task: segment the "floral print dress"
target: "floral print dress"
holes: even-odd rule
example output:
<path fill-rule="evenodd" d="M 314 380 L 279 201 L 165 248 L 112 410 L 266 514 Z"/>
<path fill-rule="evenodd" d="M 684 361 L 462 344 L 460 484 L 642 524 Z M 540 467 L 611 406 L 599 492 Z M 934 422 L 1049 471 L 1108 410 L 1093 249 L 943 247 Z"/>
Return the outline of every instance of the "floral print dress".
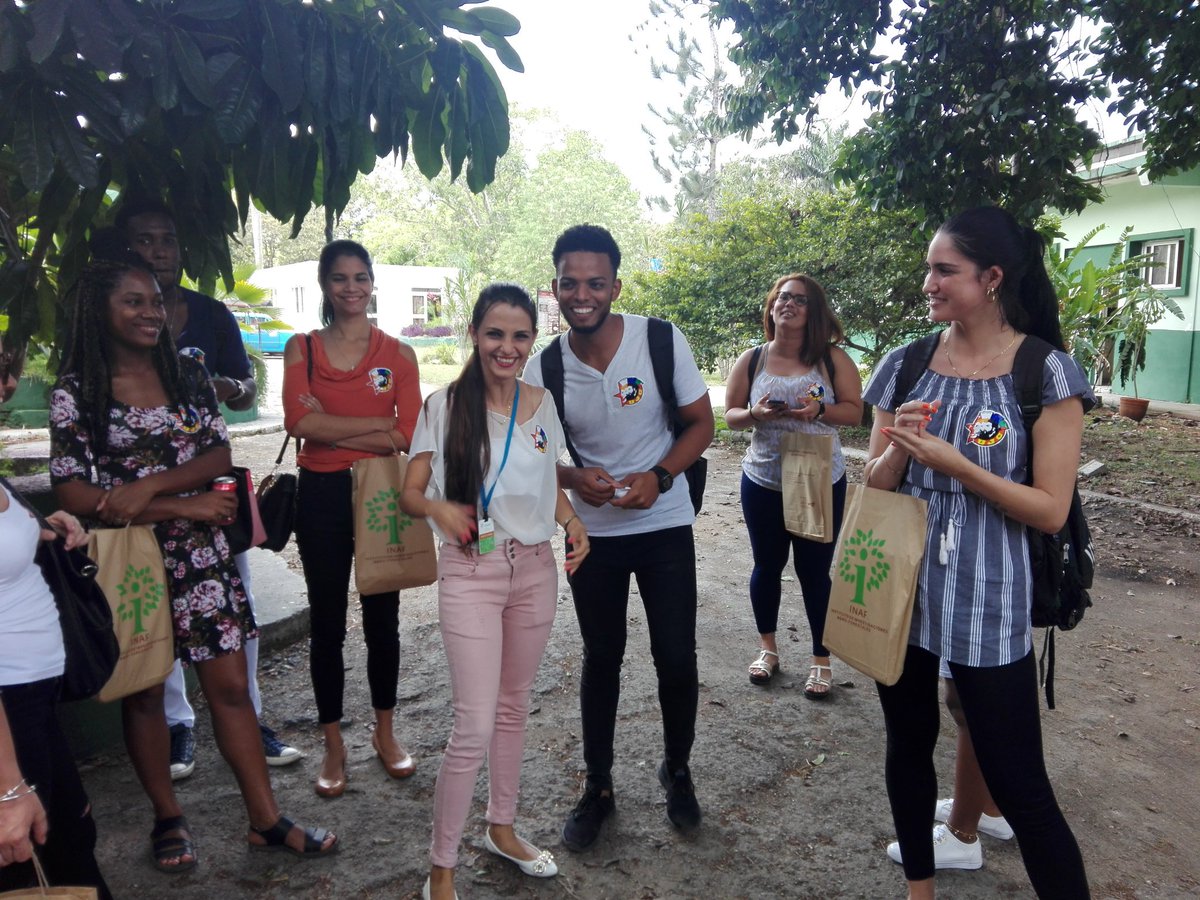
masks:
<path fill-rule="evenodd" d="M 110 400 L 107 448 L 98 457 L 78 411 L 82 404 L 77 377 L 62 376 L 52 392 L 50 413 L 52 485 L 82 480 L 107 489 L 183 465 L 210 449 L 229 446 L 228 434 L 210 383 L 193 362 L 181 359 L 186 383 L 200 384 L 196 406 L 141 408 Z M 171 519 L 152 525 L 161 549 L 172 606 L 176 656 L 186 664 L 210 660 L 242 649 L 246 638 L 256 636 L 256 626 L 223 529 L 185 519 Z M 200 492 L 191 490 L 179 496 L 192 496 Z M 197 374 L 185 369 L 196 366 Z"/>

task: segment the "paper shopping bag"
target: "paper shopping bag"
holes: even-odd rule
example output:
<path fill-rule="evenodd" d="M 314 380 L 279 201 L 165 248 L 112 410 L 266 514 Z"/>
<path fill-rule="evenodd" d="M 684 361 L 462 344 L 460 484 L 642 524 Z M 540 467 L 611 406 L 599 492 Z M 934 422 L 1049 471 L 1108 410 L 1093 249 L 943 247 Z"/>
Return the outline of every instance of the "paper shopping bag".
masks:
<path fill-rule="evenodd" d="M 424 519 L 410 517 L 400 509 L 399 500 L 407 464 L 407 455 L 372 457 L 356 461 L 353 467 L 355 561 L 355 583 L 360 594 L 374 594 L 431 584 L 437 580 L 437 565 L 432 531 Z"/>
<path fill-rule="evenodd" d="M 112 676 L 97 695 L 101 701 L 110 701 L 127 696 L 164 681 L 173 667 L 175 656 L 171 604 L 160 547 L 150 525 L 95 529 L 89 537 L 88 554 L 98 565 L 96 580 L 109 602 L 121 654 Z"/>
<path fill-rule="evenodd" d="M 17 898 L 27 898 L 34 900 L 41 898 L 58 898 L 58 900 L 98 900 L 98 889 L 90 886 L 50 886 L 36 851 L 31 858 L 37 877 L 39 886 L 5 891 L 0 891 L 0 897 L 4 900 L 17 900 Z"/>
<path fill-rule="evenodd" d="M 833 539 L 832 458 L 832 436 L 797 432 L 788 432 L 783 435 L 780 447 L 782 470 L 784 521 L 786 530 L 793 535 L 822 543 L 830 543 Z"/>
<path fill-rule="evenodd" d="M 823 639 L 825 646 L 842 660 L 884 685 L 894 685 L 901 675 L 906 654 L 917 582 L 925 544 L 927 502 L 918 498 L 858 485 L 848 486 L 843 522 L 830 574 L 833 582 Z"/>

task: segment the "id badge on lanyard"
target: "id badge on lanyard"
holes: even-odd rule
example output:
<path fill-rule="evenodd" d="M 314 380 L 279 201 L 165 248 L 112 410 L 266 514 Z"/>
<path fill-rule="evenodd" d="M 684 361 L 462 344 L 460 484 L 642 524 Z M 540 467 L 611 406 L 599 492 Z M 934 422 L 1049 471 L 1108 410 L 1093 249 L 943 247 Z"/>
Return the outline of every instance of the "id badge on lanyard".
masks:
<path fill-rule="evenodd" d="M 477 523 L 477 551 L 481 554 L 491 553 L 495 548 L 495 526 L 488 514 L 490 503 L 509 454 L 517 413 L 519 397 L 519 381 L 517 381 L 510 417 L 504 452 L 491 488 L 484 492 L 482 485 L 480 490 L 481 510 Z"/>

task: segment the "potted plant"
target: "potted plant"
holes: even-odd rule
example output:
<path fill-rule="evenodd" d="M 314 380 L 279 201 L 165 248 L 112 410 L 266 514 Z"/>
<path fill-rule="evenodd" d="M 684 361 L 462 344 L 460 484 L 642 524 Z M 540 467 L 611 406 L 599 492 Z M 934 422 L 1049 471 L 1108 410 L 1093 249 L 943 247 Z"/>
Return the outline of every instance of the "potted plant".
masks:
<path fill-rule="evenodd" d="M 1119 334 L 1116 355 L 1116 373 L 1122 386 L 1131 385 L 1134 395 L 1119 397 L 1118 413 L 1140 423 L 1147 411 L 1149 400 L 1139 397 L 1137 385 L 1137 372 L 1144 369 L 1146 360 L 1146 346 L 1149 336 L 1149 328 L 1169 312 L 1182 319 L 1182 312 L 1176 303 L 1153 288 L 1146 285 L 1144 290 L 1140 289 L 1128 299 L 1111 318 L 1111 329 Z"/>

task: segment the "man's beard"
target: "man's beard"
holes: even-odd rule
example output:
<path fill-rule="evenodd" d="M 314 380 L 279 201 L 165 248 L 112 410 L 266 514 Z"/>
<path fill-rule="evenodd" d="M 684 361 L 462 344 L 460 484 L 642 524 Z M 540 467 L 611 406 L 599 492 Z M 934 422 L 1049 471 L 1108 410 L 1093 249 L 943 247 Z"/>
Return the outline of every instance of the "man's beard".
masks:
<path fill-rule="evenodd" d="M 598 321 L 594 324 L 589 326 L 578 326 L 571 323 L 569 315 L 567 317 L 571 330 L 578 334 L 585 335 L 589 335 L 598 331 L 604 324 L 611 312 L 611 309 L 605 311 Z"/>

